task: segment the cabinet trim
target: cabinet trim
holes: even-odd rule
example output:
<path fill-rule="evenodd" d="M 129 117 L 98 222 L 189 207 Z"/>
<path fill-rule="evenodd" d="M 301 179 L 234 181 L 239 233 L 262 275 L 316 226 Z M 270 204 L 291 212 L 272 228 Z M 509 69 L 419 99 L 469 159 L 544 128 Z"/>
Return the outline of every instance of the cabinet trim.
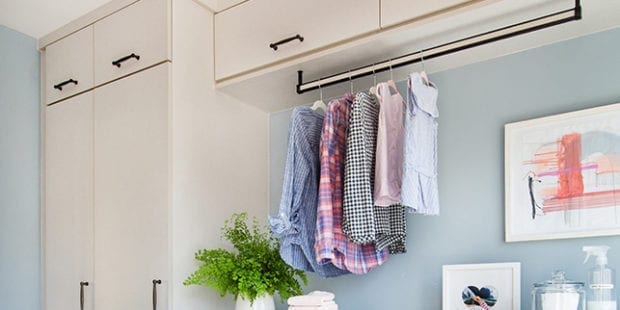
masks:
<path fill-rule="evenodd" d="M 48 106 L 52 106 L 53 105 L 74 97 L 88 92 L 106 85 L 122 79 L 127 78 L 144 71 L 158 66 L 165 63 L 171 63 L 171 61 L 169 60 L 164 60 L 149 66 L 141 69 L 137 71 L 135 71 L 127 75 L 116 78 L 100 84 L 96 85 L 93 87 L 84 90 L 80 92 L 53 102 L 52 102 L 46 105 Z"/>
<path fill-rule="evenodd" d="M 501 0 L 470 0 L 470 1 L 454 5 L 435 11 L 413 18 L 407 19 L 403 21 L 388 25 L 383 26 L 383 20 L 381 20 L 381 24 L 380 26 L 382 30 L 386 30 L 405 26 L 418 25 L 422 23 L 429 22 L 435 20 L 439 18 L 446 18 L 457 13 L 461 12 L 465 10 L 475 9 L 483 5 L 493 4 L 492 3 L 498 2 Z"/>

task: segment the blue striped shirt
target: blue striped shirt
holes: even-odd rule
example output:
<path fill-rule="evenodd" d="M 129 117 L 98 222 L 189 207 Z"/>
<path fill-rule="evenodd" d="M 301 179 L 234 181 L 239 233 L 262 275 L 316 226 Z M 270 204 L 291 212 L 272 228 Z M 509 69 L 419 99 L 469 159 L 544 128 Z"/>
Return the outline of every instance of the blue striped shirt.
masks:
<path fill-rule="evenodd" d="M 323 121 L 323 116 L 308 107 L 298 107 L 293 110 L 289 131 L 289 138 L 282 193 L 278 215 L 269 219 L 274 235 L 281 239 L 280 255 L 285 262 L 295 268 L 307 271 L 315 272 L 322 277 L 333 277 L 348 273 L 347 271 L 340 270 L 330 263 L 318 265 L 314 249 L 316 225 L 318 191 L 320 174 L 319 147 Z"/>

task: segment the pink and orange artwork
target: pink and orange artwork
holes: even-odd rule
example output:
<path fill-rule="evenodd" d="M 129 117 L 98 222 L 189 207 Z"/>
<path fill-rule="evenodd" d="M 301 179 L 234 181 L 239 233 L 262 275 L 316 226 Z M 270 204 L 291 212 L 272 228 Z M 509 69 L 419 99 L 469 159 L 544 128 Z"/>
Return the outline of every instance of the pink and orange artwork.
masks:
<path fill-rule="evenodd" d="M 510 124 L 506 124 L 506 241 L 534 240 L 620 234 L 620 107 L 618 104 Z"/>

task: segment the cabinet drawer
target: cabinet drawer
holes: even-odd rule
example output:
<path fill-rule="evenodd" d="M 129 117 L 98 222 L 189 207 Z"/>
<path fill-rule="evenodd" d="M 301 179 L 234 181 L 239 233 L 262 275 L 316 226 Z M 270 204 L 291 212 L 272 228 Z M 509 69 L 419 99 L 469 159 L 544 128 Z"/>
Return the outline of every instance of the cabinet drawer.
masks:
<path fill-rule="evenodd" d="M 89 26 L 46 47 L 45 56 L 45 81 L 46 103 L 48 104 L 62 99 L 93 87 L 93 27 Z"/>
<path fill-rule="evenodd" d="M 215 15 L 215 69 L 216 81 L 229 77 L 331 44 L 379 29 L 379 0 L 312 0 L 252 0 Z M 275 50 L 269 46 L 271 44 L 297 35 L 303 36 L 303 41 L 296 39 L 281 45 Z"/>
<path fill-rule="evenodd" d="M 170 59 L 170 13 L 168 0 L 142 0 L 99 21 L 94 24 L 94 55 L 95 83 L 98 85 L 153 65 L 159 62 Z"/>
<path fill-rule="evenodd" d="M 470 3 L 479 2 L 479 0 L 435 0 L 431 1 L 425 0 L 381 0 L 381 27 L 383 28 L 404 22 L 443 10 L 447 9 L 454 6 L 467 4 L 469 1 Z"/>

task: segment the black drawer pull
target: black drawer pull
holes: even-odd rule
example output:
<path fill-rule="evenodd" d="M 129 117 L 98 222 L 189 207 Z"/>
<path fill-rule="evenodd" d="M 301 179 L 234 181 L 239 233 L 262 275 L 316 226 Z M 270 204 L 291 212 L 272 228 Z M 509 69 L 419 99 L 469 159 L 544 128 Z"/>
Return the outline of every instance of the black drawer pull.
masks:
<path fill-rule="evenodd" d="M 67 85 L 69 84 L 73 84 L 78 85 L 78 81 L 73 79 L 69 79 L 69 80 L 62 82 L 53 86 L 54 88 L 60 90 L 58 91 L 62 91 L 62 88 Z"/>
<path fill-rule="evenodd" d="M 303 42 L 305 38 L 298 34 L 292 37 L 288 38 L 287 38 L 277 42 L 273 43 L 270 44 L 269 47 L 276 51 L 278 50 L 278 46 L 296 40 L 300 40 L 298 41 Z"/>
<path fill-rule="evenodd" d="M 83 310 L 84 308 L 84 286 L 88 286 L 90 284 L 87 282 L 82 281 L 81 283 L 80 281 L 80 310 Z"/>
<path fill-rule="evenodd" d="M 141 59 L 140 58 L 140 56 L 135 54 L 136 53 L 132 53 L 132 54 L 121 58 L 112 62 L 112 65 L 116 66 L 119 68 L 120 68 L 122 63 L 130 59 L 134 58 L 137 60 Z"/>
<path fill-rule="evenodd" d="M 153 285 L 152 300 L 153 306 L 153 310 L 156 310 L 157 308 L 157 290 L 156 285 L 162 283 L 162 281 L 158 279 L 155 279 L 152 281 Z"/>

